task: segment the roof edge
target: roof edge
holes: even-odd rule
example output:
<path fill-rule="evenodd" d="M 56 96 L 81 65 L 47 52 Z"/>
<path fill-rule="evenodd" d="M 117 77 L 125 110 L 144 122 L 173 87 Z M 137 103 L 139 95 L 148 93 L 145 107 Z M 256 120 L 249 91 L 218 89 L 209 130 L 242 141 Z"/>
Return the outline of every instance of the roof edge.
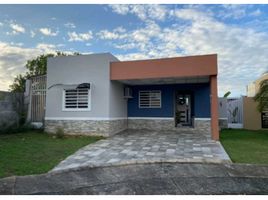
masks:
<path fill-rule="evenodd" d="M 156 61 L 160 60 L 173 59 L 185 58 L 196 57 L 212 56 L 216 56 L 217 58 L 218 54 L 214 53 L 216 54 L 210 54 L 194 55 L 178 56 L 173 57 L 169 57 L 155 58 L 143 59 L 135 60 L 131 60 L 115 61 L 114 61 L 110 63 L 119 62 L 131 62 L 146 61 Z"/>

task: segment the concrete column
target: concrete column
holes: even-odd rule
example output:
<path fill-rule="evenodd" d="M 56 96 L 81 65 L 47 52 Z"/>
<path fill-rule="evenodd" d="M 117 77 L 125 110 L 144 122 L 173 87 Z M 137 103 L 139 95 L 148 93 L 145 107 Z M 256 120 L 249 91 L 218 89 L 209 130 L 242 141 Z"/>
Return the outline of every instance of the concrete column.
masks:
<path fill-rule="evenodd" d="M 217 76 L 215 75 L 211 76 L 210 77 L 210 94 L 211 112 L 211 135 L 213 140 L 219 140 L 219 134 L 218 117 L 218 101 L 217 84 Z"/>

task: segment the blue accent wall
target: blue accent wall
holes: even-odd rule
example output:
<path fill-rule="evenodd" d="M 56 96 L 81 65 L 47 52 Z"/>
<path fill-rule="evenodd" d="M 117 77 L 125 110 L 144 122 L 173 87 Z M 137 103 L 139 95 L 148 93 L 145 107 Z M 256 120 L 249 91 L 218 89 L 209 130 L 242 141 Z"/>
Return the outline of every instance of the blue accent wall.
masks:
<path fill-rule="evenodd" d="M 133 94 L 133 98 L 128 100 L 128 116 L 131 117 L 174 117 L 175 91 L 179 91 L 192 94 L 192 111 L 191 115 L 197 118 L 210 118 L 210 87 L 209 83 L 199 83 L 197 84 L 183 84 L 161 85 L 147 85 L 131 86 Z M 161 108 L 139 108 L 139 90 L 161 90 L 162 100 Z"/>

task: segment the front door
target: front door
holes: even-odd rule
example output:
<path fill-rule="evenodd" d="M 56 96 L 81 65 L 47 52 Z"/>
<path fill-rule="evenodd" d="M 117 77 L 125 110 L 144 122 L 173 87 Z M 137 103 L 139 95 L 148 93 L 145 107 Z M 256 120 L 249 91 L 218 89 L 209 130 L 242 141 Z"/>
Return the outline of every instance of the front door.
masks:
<path fill-rule="evenodd" d="M 189 94 L 183 94 L 179 92 L 176 93 L 175 108 L 175 125 L 176 127 L 185 126 L 190 126 L 191 124 L 191 95 Z"/>

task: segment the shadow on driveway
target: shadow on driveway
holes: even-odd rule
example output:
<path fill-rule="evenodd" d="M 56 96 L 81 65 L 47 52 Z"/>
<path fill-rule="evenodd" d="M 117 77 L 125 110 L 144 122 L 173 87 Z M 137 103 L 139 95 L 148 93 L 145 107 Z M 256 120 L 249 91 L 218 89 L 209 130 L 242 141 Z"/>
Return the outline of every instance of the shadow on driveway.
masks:
<path fill-rule="evenodd" d="M 150 195 L 159 194 L 268 194 L 268 166 L 228 164 L 212 164 L 166 163 L 160 163 L 158 164 L 146 164 L 104 167 L 90 168 L 86 167 L 75 170 L 71 170 L 47 173 L 47 174 L 5 178 L 0 180 L 0 194 L 123 194 L 127 195 L 138 194 L 152 194 Z"/>

